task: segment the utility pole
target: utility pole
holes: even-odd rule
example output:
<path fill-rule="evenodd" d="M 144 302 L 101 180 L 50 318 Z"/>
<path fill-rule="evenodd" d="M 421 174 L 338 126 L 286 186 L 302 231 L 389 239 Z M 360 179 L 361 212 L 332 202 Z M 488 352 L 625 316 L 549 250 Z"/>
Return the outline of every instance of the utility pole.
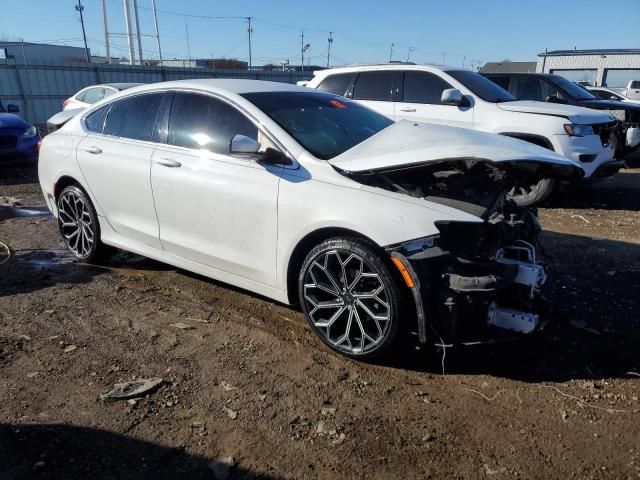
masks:
<path fill-rule="evenodd" d="M 185 25 L 186 39 L 188 55 L 189 65 L 190 67 L 191 57 L 190 46 L 189 35 L 188 24 L 186 18 L 185 19 Z"/>
<path fill-rule="evenodd" d="M 464 70 L 465 66 L 466 56 L 463 56 L 462 67 Z"/>
<path fill-rule="evenodd" d="M 106 63 L 111 63 L 110 43 L 108 27 L 108 20 L 107 7 L 106 0 L 102 0 L 103 19 L 104 23 L 104 30 L 106 50 Z"/>
<path fill-rule="evenodd" d="M 393 52 L 394 48 L 394 43 L 391 43 L 389 59 L 389 63 L 393 62 L 392 61 Z"/>
<path fill-rule="evenodd" d="M 248 33 L 249 53 L 249 59 L 248 66 L 249 70 L 251 70 L 252 64 L 252 28 L 251 23 L 252 17 L 247 17 L 248 25 Z"/>
<path fill-rule="evenodd" d="M 409 62 L 411 53 L 416 49 L 413 47 L 408 47 L 408 49 L 407 60 L 405 61 Z"/>
<path fill-rule="evenodd" d="M 333 42 L 333 38 L 332 36 L 333 32 L 330 31 L 329 33 L 328 44 L 327 63 L 327 68 L 329 68 L 330 64 L 330 55 L 331 47 Z"/>
<path fill-rule="evenodd" d="M 304 30 L 302 27 L 301 32 L 301 71 L 304 71 L 304 53 L 305 49 L 304 40 Z"/>
<path fill-rule="evenodd" d="M 136 62 L 135 61 L 133 43 L 131 24 L 130 15 L 130 7 L 129 0 L 123 0 L 124 4 L 124 11 L 126 31 L 128 43 L 129 59 L 129 64 L 132 65 Z"/>
<path fill-rule="evenodd" d="M 162 66 L 162 57 L 160 37 L 159 31 L 157 14 L 156 5 L 156 0 L 152 0 L 152 6 L 154 18 L 155 34 L 157 42 L 158 51 L 159 59 L 160 66 Z"/>
<path fill-rule="evenodd" d="M 137 0 L 133 0 L 134 12 L 134 16 L 136 28 L 137 41 L 138 47 L 138 52 L 139 62 L 141 66 L 143 63 L 143 59 L 141 39 L 141 35 L 139 23 L 139 16 Z"/>
<path fill-rule="evenodd" d="M 87 63 L 91 63 L 91 60 L 87 43 L 87 40 L 85 28 L 83 16 L 84 7 L 81 3 L 81 0 L 78 0 L 78 4 L 75 6 L 75 10 L 79 12 L 82 28 L 84 43 L 86 57 Z"/>
<path fill-rule="evenodd" d="M 443 65 L 446 65 L 446 52 L 443 52 Z"/>

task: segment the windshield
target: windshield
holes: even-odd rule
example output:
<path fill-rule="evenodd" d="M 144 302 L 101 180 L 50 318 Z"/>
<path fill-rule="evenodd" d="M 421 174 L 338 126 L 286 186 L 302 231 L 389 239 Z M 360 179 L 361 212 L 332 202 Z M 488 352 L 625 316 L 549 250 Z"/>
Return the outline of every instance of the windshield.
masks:
<path fill-rule="evenodd" d="M 518 100 L 507 91 L 492 81 L 475 72 L 464 70 L 453 70 L 445 72 L 462 84 L 480 98 L 485 101 L 493 103 L 512 101 Z"/>
<path fill-rule="evenodd" d="M 587 90 L 565 78 L 561 76 L 556 75 L 552 77 L 552 81 L 559 89 L 563 90 L 569 96 L 574 98 L 578 100 L 593 100 L 597 98 Z"/>
<path fill-rule="evenodd" d="M 308 151 L 315 156 L 322 159 L 330 159 L 352 148 L 392 124 L 393 120 L 339 96 L 310 91 L 311 92 L 264 92 L 243 94 L 242 96 L 254 104 L 280 126 Z"/>

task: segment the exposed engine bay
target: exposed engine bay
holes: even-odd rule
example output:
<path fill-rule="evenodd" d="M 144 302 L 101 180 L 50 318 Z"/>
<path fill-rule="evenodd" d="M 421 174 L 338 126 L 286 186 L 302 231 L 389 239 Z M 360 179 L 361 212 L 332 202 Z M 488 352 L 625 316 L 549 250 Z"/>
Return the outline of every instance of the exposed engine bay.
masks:
<path fill-rule="evenodd" d="M 507 185 L 520 178 L 568 177 L 576 173 L 550 165 L 531 162 L 496 163 L 477 159 L 457 159 L 404 168 L 348 175 L 360 183 L 420 198 L 464 211 L 480 218 L 483 222 L 436 221 L 439 235 L 387 247 L 389 255 L 401 261 L 414 280 L 412 291 L 417 313 L 418 334 L 421 341 L 438 345 L 473 344 L 530 333 L 541 329 L 545 322 L 546 305 L 539 291 L 546 280 L 546 268 L 538 259 L 538 236 L 541 231 L 535 209 L 518 206 L 506 197 Z"/>

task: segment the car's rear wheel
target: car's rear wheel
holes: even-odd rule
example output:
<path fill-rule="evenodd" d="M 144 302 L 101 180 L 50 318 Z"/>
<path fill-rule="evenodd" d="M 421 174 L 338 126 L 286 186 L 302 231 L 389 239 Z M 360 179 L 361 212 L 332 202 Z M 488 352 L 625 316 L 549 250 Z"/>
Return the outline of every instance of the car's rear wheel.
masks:
<path fill-rule="evenodd" d="M 543 201 L 551 195 L 555 187 L 555 182 L 553 179 L 545 178 L 534 184 L 528 184 L 524 183 L 515 185 L 507 192 L 507 197 L 515 202 L 519 206 L 532 206 Z"/>
<path fill-rule="evenodd" d="M 100 230 L 96 211 L 87 195 L 74 184 L 63 189 L 57 200 L 58 218 L 58 224 L 61 235 L 68 249 L 77 259 L 87 262 L 93 262 L 101 258 L 107 253 L 108 249 L 100 240 Z"/>
<path fill-rule="evenodd" d="M 402 293 L 390 267 L 390 262 L 371 243 L 355 238 L 339 237 L 327 240 L 316 246 L 307 256 L 302 266 L 299 277 L 299 298 L 304 313 L 312 329 L 331 349 L 350 357 L 365 359 L 377 357 L 389 349 L 397 336 L 400 320 L 400 300 Z"/>

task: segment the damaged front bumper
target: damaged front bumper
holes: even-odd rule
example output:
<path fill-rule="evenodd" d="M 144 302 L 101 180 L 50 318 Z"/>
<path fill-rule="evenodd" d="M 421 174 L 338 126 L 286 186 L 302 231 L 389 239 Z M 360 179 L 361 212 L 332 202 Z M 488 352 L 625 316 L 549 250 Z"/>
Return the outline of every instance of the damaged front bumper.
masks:
<path fill-rule="evenodd" d="M 442 346 L 478 344 L 511 339 L 542 330 L 546 323 L 548 307 L 539 292 L 547 277 L 546 268 L 537 260 L 535 246 L 530 242 L 518 239 L 508 245 L 496 250 L 489 261 L 472 261 L 461 258 L 442 246 L 439 235 L 422 240 L 422 247 L 416 247 L 421 242 L 411 242 L 389 247 L 388 251 L 395 263 L 400 262 L 411 277 L 411 292 L 415 306 L 419 342 Z"/>

